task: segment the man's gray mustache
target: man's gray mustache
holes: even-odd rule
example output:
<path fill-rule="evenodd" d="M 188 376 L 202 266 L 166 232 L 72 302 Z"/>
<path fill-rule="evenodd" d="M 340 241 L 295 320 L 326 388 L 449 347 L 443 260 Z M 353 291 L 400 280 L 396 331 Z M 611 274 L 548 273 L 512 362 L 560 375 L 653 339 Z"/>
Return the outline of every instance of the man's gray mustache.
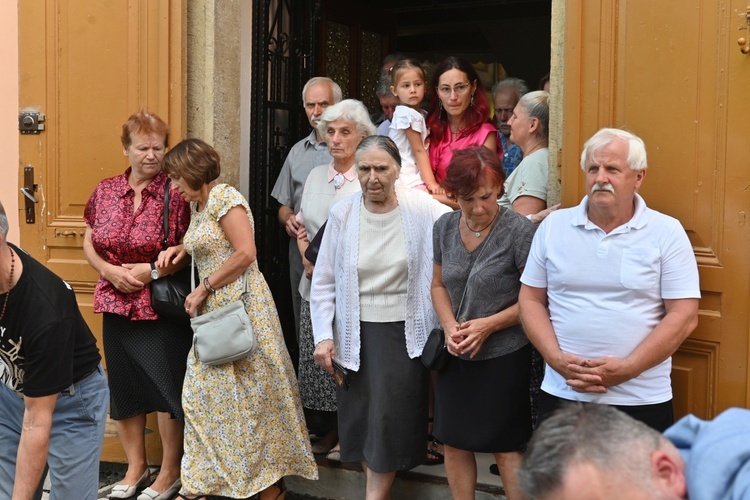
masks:
<path fill-rule="evenodd" d="M 613 194 L 615 193 L 613 186 L 611 184 L 607 183 L 608 184 L 595 184 L 593 188 L 592 187 L 592 192 L 601 191 L 607 191 Z"/>

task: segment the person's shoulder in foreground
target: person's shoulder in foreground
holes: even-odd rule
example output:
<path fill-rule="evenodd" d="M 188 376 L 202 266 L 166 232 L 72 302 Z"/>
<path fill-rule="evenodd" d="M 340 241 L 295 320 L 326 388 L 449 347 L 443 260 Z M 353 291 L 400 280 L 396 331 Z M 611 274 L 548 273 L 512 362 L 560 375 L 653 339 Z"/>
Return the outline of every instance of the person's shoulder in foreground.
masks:
<path fill-rule="evenodd" d="M 689 499 L 750 499 L 750 409 L 730 408 L 711 420 L 702 420 L 693 415 L 685 416 L 663 434 L 676 446 L 686 463 L 685 475 L 687 479 Z"/>

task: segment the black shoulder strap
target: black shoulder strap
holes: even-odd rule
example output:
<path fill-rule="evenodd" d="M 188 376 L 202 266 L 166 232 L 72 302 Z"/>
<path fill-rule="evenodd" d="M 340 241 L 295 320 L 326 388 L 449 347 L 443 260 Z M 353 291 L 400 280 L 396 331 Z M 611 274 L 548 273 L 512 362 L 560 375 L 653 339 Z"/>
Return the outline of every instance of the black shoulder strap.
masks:
<path fill-rule="evenodd" d="M 170 188 L 171 180 L 168 178 L 165 184 L 164 195 L 163 220 L 163 233 L 164 237 L 162 242 L 163 250 L 167 248 L 168 241 L 169 227 L 169 210 L 170 192 Z"/>

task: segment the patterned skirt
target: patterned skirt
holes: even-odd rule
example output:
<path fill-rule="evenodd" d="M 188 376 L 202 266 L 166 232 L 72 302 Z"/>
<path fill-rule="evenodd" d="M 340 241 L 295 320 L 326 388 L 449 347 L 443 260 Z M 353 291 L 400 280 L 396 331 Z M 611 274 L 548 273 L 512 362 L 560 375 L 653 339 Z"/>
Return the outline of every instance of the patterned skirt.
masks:
<path fill-rule="evenodd" d="M 192 345 L 192 330 L 165 320 L 132 321 L 122 315 L 103 313 L 103 342 L 110 393 L 110 415 L 113 420 L 120 420 L 155 411 L 169 413 L 174 419 L 184 420 L 181 397 L 188 353 Z"/>
<path fill-rule="evenodd" d="M 309 301 L 302 299 L 300 310 L 300 333 L 298 378 L 301 401 L 304 408 L 315 410 L 333 412 L 337 411 L 336 394 L 336 385 L 331 375 L 317 365 L 313 358 L 314 342 Z"/>

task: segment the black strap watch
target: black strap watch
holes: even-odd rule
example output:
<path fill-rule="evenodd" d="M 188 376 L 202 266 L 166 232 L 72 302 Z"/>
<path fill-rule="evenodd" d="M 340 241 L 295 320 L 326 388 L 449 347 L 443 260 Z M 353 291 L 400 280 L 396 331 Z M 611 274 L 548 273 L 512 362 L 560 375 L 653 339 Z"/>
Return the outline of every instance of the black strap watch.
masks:
<path fill-rule="evenodd" d="M 151 269 L 150 275 L 152 280 L 156 280 L 160 278 L 159 272 L 156 268 L 155 263 L 151 261 L 150 265 Z"/>

